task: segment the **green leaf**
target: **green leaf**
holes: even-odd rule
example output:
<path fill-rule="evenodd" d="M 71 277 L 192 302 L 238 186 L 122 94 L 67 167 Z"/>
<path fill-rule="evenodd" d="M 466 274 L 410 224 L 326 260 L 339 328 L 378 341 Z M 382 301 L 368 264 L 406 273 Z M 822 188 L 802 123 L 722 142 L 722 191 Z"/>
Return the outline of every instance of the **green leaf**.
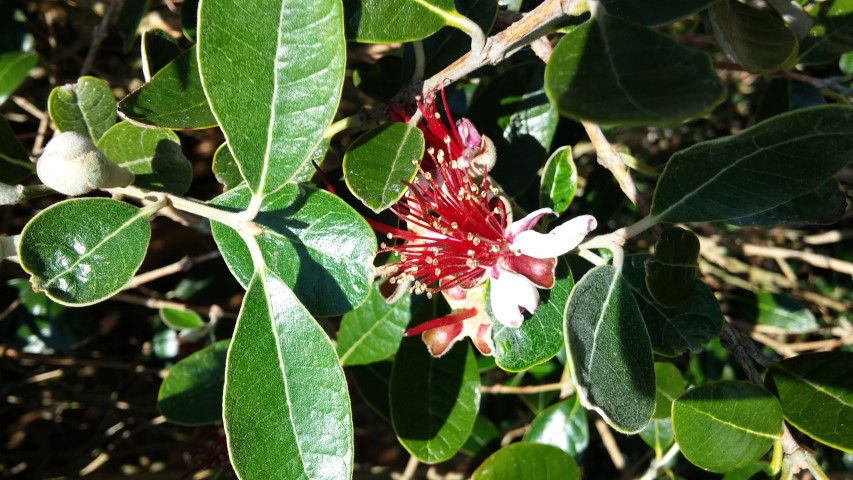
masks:
<path fill-rule="evenodd" d="M 643 429 L 651 418 L 655 408 L 655 377 L 651 346 L 643 319 L 629 288 L 617 270 L 611 266 L 599 266 L 589 271 L 577 284 L 571 295 L 564 315 L 567 346 L 569 350 L 569 366 L 581 401 L 586 406 L 597 411 L 616 430 L 626 433 L 635 433 Z"/>
<path fill-rule="evenodd" d="M 818 89 L 813 86 L 780 77 L 769 79 L 755 109 L 755 124 L 779 114 L 798 109 L 828 104 Z"/>
<path fill-rule="evenodd" d="M 346 381 L 330 340 L 291 291 L 276 275 L 262 267 L 251 281 L 240 312 L 227 360 L 223 406 L 223 417 L 232 466 L 240 478 L 336 480 L 350 478 L 353 464 L 353 427 Z"/>
<path fill-rule="evenodd" d="M 545 164 L 539 191 L 539 208 L 550 208 L 559 214 L 566 211 L 574 198 L 577 188 L 577 169 L 574 162 L 570 146 L 564 146 L 556 150 Z"/>
<path fill-rule="evenodd" d="M 245 182 L 239 170 L 239 168 L 227 144 L 223 142 L 217 149 L 214 155 L 212 167 L 213 172 L 218 182 L 224 186 L 224 190 L 227 191 Z"/>
<path fill-rule="evenodd" d="M 830 62 L 836 60 L 844 53 L 853 50 L 853 0 L 835 0 L 831 2 L 814 2 L 808 12 L 814 22 L 807 36 L 802 41 L 799 62 L 807 64 L 817 64 Z"/>
<path fill-rule="evenodd" d="M 589 430 L 586 410 L 582 407 L 578 396 L 573 396 L 543 410 L 537 414 L 523 438 L 524 441 L 551 445 L 559 448 L 576 459 L 585 451 L 589 443 Z"/>
<path fill-rule="evenodd" d="M 657 221 L 671 223 L 715 221 L 739 218 L 767 210 L 807 193 L 825 182 L 853 159 L 853 106 L 829 105 L 802 109 L 776 116 L 732 136 L 700 143 L 679 152 L 672 156 L 658 182 L 654 195 L 651 212 Z"/>
<path fill-rule="evenodd" d="M 436 463 L 450 459 L 463 445 L 470 435 L 476 418 L 480 400 L 479 389 L 480 384 L 477 363 L 470 344 L 453 348 L 440 358 L 433 358 L 419 339 L 407 339 L 402 343 L 395 360 L 391 376 L 389 393 L 392 423 L 399 441 L 413 456 L 426 463 Z"/>
<path fill-rule="evenodd" d="M 119 13 L 116 26 L 123 40 L 123 49 L 125 53 L 129 52 L 135 41 L 140 22 L 147 13 L 150 5 L 150 0 L 125 0 Z"/>
<path fill-rule="evenodd" d="M 691 462 L 704 469 L 720 473 L 746 466 L 764 455 L 775 441 L 782 436 L 782 410 L 776 398 L 759 386 L 743 382 L 724 381 L 702 385 L 687 392 L 673 402 L 672 419 L 676 440 L 684 456 Z"/>
<path fill-rule="evenodd" d="M 718 0 L 613 0 L 601 0 L 608 13 L 647 26 L 656 26 L 666 24 L 697 13 L 713 4 Z"/>
<path fill-rule="evenodd" d="M 806 354 L 785 360 L 778 364 L 771 365 L 769 377 L 767 381 L 769 388 L 779 397 L 786 420 L 817 441 L 849 453 L 853 453 L 853 438 L 850 434 L 850 427 L 853 423 L 853 351 L 835 351 Z"/>
<path fill-rule="evenodd" d="M 497 365 L 504 370 L 513 372 L 522 371 L 542 363 L 555 356 L 564 346 L 562 331 L 564 308 L 574 285 L 570 269 L 564 260 L 559 260 L 557 268 L 555 286 L 550 290 L 540 290 L 540 304 L 533 315 L 525 319 L 520 328 L 509 328 L 495 321 L 492 330 L 492 338 L 495 348 L 494 355 Z"/>
<path fill-rule="evenodd" d="M 686 387 L 686 383 L 679 369 L 671 363 L 665 362 L 655 362 L 654 366 L 656 382 L 656 407 L 653 415 L 654 419 L 665 419 L 671 417 L 671 408 L 673 401 L 683 393 Z"/>
<path fill-rule="evenodd" d="M 448 24 L 448 17 L 456 14 L 453 0 L 344 0 L 345 18 L 347 39 L 365 43 L 378 43 L 382 44 L 406 42 L 420 40 L 436 32 Z"/>
<path fill-rule="evenodd" d="M 846 195 L 840 188 L 838 181 L 834 179 L 829 180 L 803 195 L 790 200 L 776 207 L 748 216 L 729 220 L 729 223 L 740 226 L 810 225 L 826 225 L 834 223 L 840 220 L 846 211 L 847 206 Z"/>
<path fill-rule="evenodd" d="M 122 118 L 140 125 L 171 129 L 200 129 L 214 127 L 217 123 L 202 87 L 197 60 L 196 46 L 193 46 L 176 57 L 154 74 L 150 81 L 128 95 L 118 103 L 118 111 Z"/>
<path fill-rule="evenodd" d="M 342 8 L 340 0 L 321 0 L 306 2 L 295 0 L 218 0 L 201 2 L 198 28 L 199 64 L 203 86 L 230 148 L 251 191 L 257 196 L 263 196 L 292 180 L 322 141 L 324 131 L 336 112 L 345 73 L 345 45 Z"/>
<path fill-rule="evenodd" d="M 660 305 L 671 308 L 678 307 L 685 304 L 692 296 L 697 281 L 699 252 L 700 248 L 699 240 L 693 232 L 679 227 L 669 227 L 660 236 L 655 246 L 654 256 L 646 262 L 646 274 L 645 283 L 650 296 Z"/>
<path fill-rule="evenodd" d="M 537 443 L 519 442 L 507 446 L 496 452 L 484 461 L 472 475 L 472 480 L 506 480 L 525 479 L 548 480 L 577 480 L 581 478 L 579 469 L 570 455 L 556 447 Z"/>
<path fill-rule="evenodd" d="M 30 70 L 36 65 L 38 58 L 35 52 L 12 51 L 10 52 L 0 53 L 0 104 L 1 106 L 27 77 Z"/>
<path fill-rule="evenodd" d="M 389 397 L 389 387 L 392 368 L 392 361 L 384 361 L 371 364 L 347 367 L 347 369 L 355 383 L 356 387 L 367 405 L 375 412 L 390 423 L 391 419 Z"/>
<path fill-rule="evenodd" d="M 394 303 L 389 304 L 378 290 L 381 282 L 376 281 L 365 302 L 359 307 L 343 316 L 337 338 L 337 349 L 342 365 L 346 366 L 373 363 L 389 358 L 397 351 L 405 329 L 412 317 L 413 309 L 412 295 L 405 295 Z"/>
<path fill-rule="evenodd" d="M 176 41 L 166 32 L 160 29 L 155 28 L 142 32 L 141 48 L 142 66 L 144 78 L 148 81 L 158 72 L 180 55 L 180 50 Z"/>
<path fill-rule="evenodd" d="M 222 420 L 222 400 L 225 378 L 226 358 L 230 340 L 223 340 L 204 348 L 179 361 L 170 368 L 160 387 L 157 400 L 157 406 L 161 414 L 171 422 L 181 425 L 196 426 L 216 424 Z"/>
<path fill-rule="evenodd" d="M 205 323 L 199 314 L 192 310 L 172 308 L 160 308 L 159 315 L 164 324 L 171 329 L 175 330 L 188 329 L 194 329 L 204 327 Z"/>
<path fill-rule="evenodd" d="M 495 425 L 485 417 L 477 415 L 472 431 L 469 437 L 461 448 L 461 452 L 469 456 L 474 457 L 483 452 L 493 444 L 499 441 L 500 433 Z"/>
<path fill-rule="evenodd" d="M 756 324 L 769 325 L 784 329 L 791 333 L 807 333 L 818 329 L 819 325 L 813 313 L 788 295 L 776 294 L 766 291 L 756 292 L 757 315 Z"/>
<path fill-rule="evenodd" d="M 107 158 L 131 171 L 135 176 L 133 185 L 146 189 L 165 192 L 177 195 L 184 195 L 189 188 L 192 180 L 192 167 L 183 154 L 178 136 L 172 131 L 140 127 L 127 122 L 121 122 L 116 124 L 105 133 L 98 142 L 97 146 Z"/>
<path fill-rule="evenodd" d="M 688 350 L 699 351 L 704 344 L 718 335 L 723 325 L 723 318 L 718 301 L 708 286 L 701 282 L 697 282 L 694 288 L 692 297 L 680 308 L 668 308 L 661 306 L 651 298 L 646 286 L 645 277 L 645 263 L 651 256 L 641 254 L 626 256 L 622 272 L 626 283 L 633 293 L 646 324 L 653 349 L 657 354 L 674 357 Z"/>
<path fill-rule="evenodd" d="M 654 418 L 639 434 L 640 438 L 648 445 L 654 449 L 657 454 L 662 455 L 675 441 L 671 418 L 661 418 L 663 419 Z"/>
<path fill-rule="evenodd" d="M 521 64 L 506 70 L 476 92 L 467 115 L 482 134 L 486 135 L 493 141 L 500 158 L 489 172 L 510 195 L 520 194 L 535 180 L 538 170 L 546 160 L 559 119 L 558 113 L 545 96 L 544 85 L 544 68 L 541 62 Z"/>
<path fill-rule="evenodd" d="M 406 123 L 394 122 L 377 127 L 360 136 L 349 147 L 344 155 L 343 164 L 344 177 L 347 185 L 356 198 L 374 211 L 379 212 L 391 206 L 399 200 L 405 192 L 407 187 L 403 182 L 413 182 L 424 151 L 424 136 L 420 129 Z"/>
<path fill-rule="evenodd" d="M 31 162 L 26 150 L 17 139 L 9 123 L 4 117 L 0 116 L 0 183 L 13 184 L 23 179 L 32 174 L 35 170 L 35 163 Z"/>
<path fill-rule="evenodd" d="M 24 270 L 32 275 L 31 281 L 35 289 L 45 291 L 51 299 L 65 305 L 84 306 L 99 302 L 118 292 L 133 276 L 141 264 L 146 252 L 151 232 L 147 212 L 126 203 L 104 198 L 82 198 L 62 201 L 47 208 L 32 218 L 22 231 L 18 253 Z"/>
<path fill-rule="evenodd" d="M 335 195 L 305 185 L 289 184 L 266 196 L 254 221 L 265 230 L 256 238 L 267 264 L 272 271 L 293 289 L 295 293 L 313 315 L 322 316 L 339 315 L 351 310 L 363 302 L 371 288 L 374 269 L 372 264 L 376 246 L 376 237 L 366 222 L 357 212 Z M 253 258 L 241 237 L 233 229 L 212 221 L 212 233 L 230 270 L 242 285 L 247 286 L 254 270 Z M 252 196 L 247 187 L 243 186 L 232 189 L 215 199 L 210 203 L 236 211 L 245 210 Z"/>
<path fill-rule="evenodd" d="M 109 85 L 99 78 L 85 76 L 78 79 L 77 83 L 54 88 L 51 92 L 48 99 L 48 110 L 57 132 L 74 131 L 92 139 L 93 143 L 97 143 L 106 131 L 116 123 L 116 103 Z"/>
<path fill-rule="evenodd" d="M 789 29 L 783 21 L 773 14 L 761 10 L 736 0 L 719 0 L 709 10 L 709 17 L 714 29 L 714 34 L 718 44 L 729 57 L 748 70 L 759 73 L 769 73 L 788 68 L 796 62 L 799 44 L 795 33 Z"/>
<path fill-rule="evenodd" d="M 680 45 L 670 38 L 647 28 L 607 14 L 602 15 L 578 27 L 563 37 L 555 48 L 546 69 L 545 78 L 546 92 L 561 114 L 574 119 L 581 119 L 608 124 L 650 124 L 673 123 L 699 116 L 709 111 L 724 98 L 724 87 L 714 71 L 708 55 Z"/>

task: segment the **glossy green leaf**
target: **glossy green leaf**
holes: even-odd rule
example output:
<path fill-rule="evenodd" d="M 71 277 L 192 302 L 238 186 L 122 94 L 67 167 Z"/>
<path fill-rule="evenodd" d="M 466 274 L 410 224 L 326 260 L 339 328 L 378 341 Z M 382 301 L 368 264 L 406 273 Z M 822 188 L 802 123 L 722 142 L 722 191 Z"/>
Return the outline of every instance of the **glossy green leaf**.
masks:
<path fill-rule="evenodd" d="M 347 39 L 365 43 L 391 43 L 408 42 L 422 39 L 436 32 L 448 24 L 448 17 L 456 14 L 453 0 L 344 0 L 345 19 Z"/>
<path fill-rule="evenodd" d="M 673 123 L 701 115 L 711 110 L 724 97 L 724 87 L 714 71 L 707 55 L 680 45 L 670 38 L 647 28 L 608 14 L 602 14 L 596 18 L 576 28 L 562 38 L 554 50 L 546 69 L 545 78 L 546 92 L 561 114 L 574 119 L 581 119 L 608 124 L 646 124 Z"/>
<path fill-rule="evenodd" d="M 673 401 L 683 393 L 686 387 L 686 382 L 678 368 L 671 363 L 665 362 L 655 362 L 654 366 L 656 382 L 656 407 L 653 415 L 654 419 L 663 419 L 671 417 L 671 408 Z"/>
<path fill-rule="evenodd" d="M 379 282 L 376 282 L 368 295 L 367 300 L 354 310 L 343 316 L 337 338 L 337 349 L 342 365 L 346 366 L 372 363 L 389 358 L 397 351 L 407 325 L 411 319 L 413 303 L 411 295 L 405 295 L 394 303 L 389 304 L 379 291 Z"/>
<path fill-rule="evenodd" d="M 694 14 L 714 4 L 717 0 L 601 0 L 608 13 L 618 16 L 630 21 L 648 26 L 662 25 Z"/>
<path fill-rule="evenodd" d="M 18 87 L 27 77 L 30 70 L 36 65 L 38 58 L 35 52 L 12 51 L 10 52 L 0 53 L 0 104 L 3 104 L 6 100 Z"/>
<path fill-rule="evenodd" d="M 663 232 L 656 243 L 653 257 L 646 261 L 646 276 L 645 283 L 650 296 L 660 305 L 671 308 L 679 307 L 691 299 L 693 294 L 698 272 L 698 262 L 700 246 L 698 238 L 693 232 L 679 227 L 670 227 Z"/>
<path fill-rule="evenodd" d="M 0 116 L 0 182 L 8 184 L 12 184 L 27 177 L 35 171 L 35 163 L 31 162 L 27 152 L 18 140 L 8 121 L 4 117 Z"/>
<path fill-rule="evenodd" d="M 226 143 L 222 143 L 217 149 L 214 155 L 212 169 L 217 181 L 223 185 L 225 192 L 245 182 L 238 168 L 238 166 Z"/>
<path fill-rule="evenodd" d="M 196 47 L 193 46 L 176 57 L 153 75 L 150 81 L 128 95 L 118 103 L 118 110 L 122 118 L 139 125 L 171 129 L 198 129 L 214 127 L 217 123 L 202 87 L 198 68 Z"/>
<path fill-rule="evenodd" d="M 172 308 L 160 308 L 159 315 L 164 324 L 170 328 L 175 330 L 200 328 L 205 326 L 205 323 L 199 314 L 192 310 Z"/>
<path fill-rule="evenodd" d="M 509 328 L 495 321 L 492 330 L 492 338 L 495 349 L 494 354 L 497 365 L 504 370 L 513 372 L 526 370 L 555 356 L 564 346 L 562 331 L 564 309 L 574 283 L 568 264 L 562 260 L 558 262 L 555 286 L 550 290 L 540 290 L 540 304 L 533 315 L 525 319 L 520 328 Z"/>
<path fill-rule="evenodd" d="M 478 89 L 467 114 L 481 134 L 487 135 L 494 143 L 499 159 L 489 172 L 509 195 L 521 194 L 536 178 L 536 174 L 547 158 L 559 118 L 558 113 L 545 96 L 544 85 L 544 68 L 540 61 L 518 65 L 503 72 L 482 88 Z"/>
<path fill-rule="evenodd" d="M 123 42 L 124 52 L 127 53 L 133 45 L 136 38 L 139 25 L 143 18 L 148 12 L 150 0 L 124 0 L 116 22 L 116 26 L 122 38 Z"/>
<path fill-rule="evenodd" d="M 589 428 L 586 412 L 576 395 L 543 410 L 537 414 L 523 438 L 524 441 L 533 442 L 555 446 L 569 454 L 575 459 L 586 450 L 589 443 Z"/>
<path fill-rule="evenodd" d="M 540 184 L 539 197 L 539 208 L 550 208 L 559 214 L 566 211 L 574 198 L 577 188 L 577 169 L 573 160 L 571 146 L 566 146 L 560 148 L 553 153 L 546 163 Z"/>
<path fill-rule="evenodd" d="M 105 133 L 96 144 L 108 159 L 130 170 L 135 176 L 133 185 L 146 189 L 182 195 L 189 189 L 192 179 L 192 167 L 183 154 L 177 135 L 173 131 L 147 128 L 134 125 L 128 122 L 121 122 L 116 124 Z"/>
<path fill-rule="evenodd" d="M 486 459 L 477 469 L 472 476 L 472 480 L 508 480 L 525 479 L 548 480 L 577 480 L 581 478 L 579 469 L 570 455 L 556 447 L 537 443 L 519 442 L 503 448 Z"/>
<path fill-rule="evenodd" d="M 500 438 L 500 433 L 495 425 L 485 417 L 477 415 L 471 434 L 462 447 L 460 451 L 471 457 L 475 457 L 484 451 L 492 445 L 497 443 Z"/>
<path fill-rule="evenodd" d="M 846 211 L 847 205 L 846 196 L 836 179 L 829 180 L 803 195 L 790 200 L 776 207 L 745 217 L 729 220 L 729 223 L 740 226 L 810 225 L 826 225 L 834 223 L 840 220 Z"/>
<path fill-rule="evenodd" d="M 683 454 L 689 461 L 702 468 L 715 472 L 724 472 L 736 469 L 752 463 L 767 452 L 775 440 L 780 439 L 782 432 L 782 410 L 776 398 L 759 386 L 743 382 L 725 381 L 705 384 L 689 391 L 673 402 L 672 419 L 676 440 Z"/>
<path fill-rule="evenodd" d="M 391 419 L 389 397 L 389 390 L 390 380 L 393 363 L 390 361 L 384 361 L 370 364 L 347 367 L 347 371 L 351 376 L 355 383 L 356 387 L 367 405 L 375 412 L 390 423 Z"/>
<path fill-rule="evenodd" d="M 830 62 L 836 60 L 844 53 L 853 50 L 853 0 L 835 0 L 830 2 L 814 2 L 808 12 L 813 20 L 813 24 L 807 36 L 802 41 L 799 62 L 807 64 L 817 64 Z"/>
<path fill-rule="evenodd" d="M 203 86 L 230 148 L 251 191 L 257 196 L 263 196 L 292 180 L 322 141 L 324 131 L 336 112 L 345 73 L 345 44 L 341 1 L 332 0 L 302 1 L 294 0 L 218 0 L 200 2 L 198 31 L 199 63 Z"/>
<path fill-rule="evenodd" d="M 293 289 L 295 293 L 313 315 L 326 316 L 346 313 L 362 303 L 369 293 L 373 278 L 373 259 L 376 248 L 376 237 L 364 219 L 341 199 L 325 191 L 302 185 L 288 184 L 266 197 L 254 222 L 264 228 L 264 232 L 256 238 L 269 268 Z M 242 238 L 233 229 L 212 221 L 212 233 L 230 270 L 242 285 L 247 286 L 254 270 L 252 258 Z M 247 187 L 242 186 L 228 191 L 213 200 L 212 204 L 236 211 L 245 210 L 252 196 Z"/>
<path fill-rule="evenodd" d="M 786 420 L 803 432 L 818 441 L 846 452 L 853 452 L 853 438 L 850 434 L 853 423 L 853 352 L 845 351 L 833 351 L 800 355 L 771 366 L 771 371 L 767 382 L 770 389 L 779 397 Z"/>
<path fill-rule="evenodd" d="M 151 231 L 147 212 L 126 203 L 104 198 L 82 198 L 62 201 L 47 208 L 31 219 L 22 231 L 18 253 L 24 270 L 32 275 L 31 281 L 35 289 L 44 290 L 51 299 L 65 305 L 82 306 L 99 302 L 118 292 L 133 276 L 141 264 L 147 250 Z"/>
<path fill-rule="evenodd" d="M 776 116 L 732 136 L 700 143 L 679 152 L 672 156 L 658 182 L 654 195 L 651 212 L 657 221 L 671 223 L 712 221 L 738 218 L 764 211 L 807 193 L 825 182 L 853 159 L 853 107 L 836 105 L 802 109 Z"/>
<path fill-rule="evenodd" d="M 812 312 L 788 295 L 771 293 L 766 291 L 756 292 L 756 304 L 757 310 L 756 323 L 781 328 L 791 333 L 804 333 L 811 332 L 819 328 L 817 320 Z"/>
<path fill-rule="evenodd" d="M 179 361 L 170 368 L 160 387 L 157 400 L 157 406 L 161 414 L 173 423 L 191 426 L 211 425 L 222 421 L 222 401 L 225 378 L 226 358 L 230 340 L 222 340 L 198 351 Z"/>
<path fill-rule="evenodd" d="M 477 363 L 470 344 L 457 345 L 440 358 L 433 358 L 420 340 L 412 338 L 403 341 L 396 357 L 391 376 L 389 393 L 392 423 L 400 443 L 414 456 L 423 462 L 434 463 L 450 459 L 462 446 L 470 435 L 476 418 L 480 400 Z"/>
<path fill-rule="evenodd" d="M 89 137 L 96 143 L 110 127 L 116 123 L 116 103 L 109 85 L 100 78 L 85 76 L 80 78 L 76 84 L 69 84 L 54 88 L 51 92 L 48 99 L 48 112 L 57 132 L 73 131 Z"/>
<path fill-rule="evenodd" d="M 242 478 L 336 480 L 350 478 L 353 465 L 353 427 L 346 381 L 331 341 L 287 286 L 273 273 L 261 266 L 249 285 L 237 323 L 227 360 L 223 406 L 223 417 L 231 461 L 237 475 Z"/>
<path fill-rule="evenodd" d="M 655 408 L 655 377 L 651 346 L 643 319 L 626 281 L 613 266 L 599 266 L 589 271 L 577 284 L 570 297 L 565 314 L 565 327 L 571 373 L 582 403 L 589 408 L 596 410 L 613 428 L 626 433 L 635 433 L 643 429 L 651 418 Z"/>
<path fill-rule="evenodd" d="M 347 185 L 353 194 L 367 206 L 376 212 L 382 211 L 397 202 L 406 191 L 406 185 L 402 182 L 413 182 L 424 151 L 424 136 L 420 129 L 401 122 L 394 122 L 377 127 L 358 137 L 349 147 L 344 155 L 343 164 L 344 177 Z"/>
<path fill-rule="evenodd" d="M 713 26 L 716 40 L 725 53 L 733 60 L 750 71 L 761 73 L 768 73 L 788 68 L 796 61 L 799 44 L 796 36 L 778 16 L 736 0 L 720 0 L 709 8 L 709 18 Z"/>
<path fill-rule="evenodd" d="M 180 55 L 181 52 L 175 39 L 165 31 L 156 28 L 147 30 L 142 33 L 141 47 L 142 67 L 145 80 L 150 81 L 153 76 Z"/>
<path fill-rule="evenodd" d="M 675 439 L 671 418 L 661 418 L 663 419 L 654 418 L 639 434 L 640 438 L 648 445 L 661 455 L 674 443 Z"/>
<path fill-rule="evenodd" d="M 727 472 L 722 478 L 722 480 L 770 480 L 776 476 L 767 474 L 772 471 L 769 463 L 764 461 L 758 461 L 752 463 L 747 466 L 743 467 Z"/>
<path fill-rule="evenodd" d="M 673 357 L 689 350 L 699 351 L 704 344 L 718 335 L 722 327 L 723 318 L 718 301 L 708 286 L 701 282 L 697 282 L 694 288 L 692 297 L 680 308 L 668 308 L 661 306 L 651 298 L 646 287 L 645 278 L 645 262 L 651 257 L 647 255 L 631 255 L 626 257 L 622 273 L 626 283 L 633 293 L 645 321 L 653 350 L 658 354 Z"/>

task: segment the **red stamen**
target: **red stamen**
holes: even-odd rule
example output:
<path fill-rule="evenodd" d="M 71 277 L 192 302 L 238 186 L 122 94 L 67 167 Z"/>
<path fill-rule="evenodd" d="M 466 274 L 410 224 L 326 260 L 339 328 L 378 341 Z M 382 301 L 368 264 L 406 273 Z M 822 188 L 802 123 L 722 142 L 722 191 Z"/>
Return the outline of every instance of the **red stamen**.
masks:
<path fill-rule="evenodd" d="M 469 308 L 457 313 L 442 317 L 422 323 L 408 330 L 404 333 L 404 337 L 408 337 L 417 335 L 431 329 L 445 326 L 457 323 L 473 317 L 477 314 L 476 308 Z"/>

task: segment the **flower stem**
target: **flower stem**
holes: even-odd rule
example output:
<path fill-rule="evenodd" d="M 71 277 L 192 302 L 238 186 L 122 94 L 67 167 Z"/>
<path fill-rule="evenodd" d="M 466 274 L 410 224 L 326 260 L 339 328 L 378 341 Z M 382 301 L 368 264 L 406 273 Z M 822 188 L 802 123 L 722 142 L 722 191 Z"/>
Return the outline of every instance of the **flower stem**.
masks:
<path fill-rule="evenodd" d="M 459 29 L 468 35 L 471 39 L 471 50 L 474 58 L 481 58 L 484 53 L 486 37 L 479 25 L 467 17 L 456 12 L 451 13 L 444 16 L 449 26 Z"/>

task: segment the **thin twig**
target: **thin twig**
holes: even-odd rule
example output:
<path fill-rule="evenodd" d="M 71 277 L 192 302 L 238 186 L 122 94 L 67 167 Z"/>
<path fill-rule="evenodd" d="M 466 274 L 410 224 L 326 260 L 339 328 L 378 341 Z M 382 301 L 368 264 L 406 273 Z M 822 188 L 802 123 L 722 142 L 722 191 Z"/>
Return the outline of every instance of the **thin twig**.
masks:
<path fill-rule="evenodd" d="M 480 386 L 480 393 L 491 394 L 532 394 L 553 391 L 560 391 L 572 385 L 571 382 L 561 382 L 557 383 L 528 386 L 512 386 L 502 385 Z"/>
<path fill-rule="evenodd" d="M 762 246 L 746 244 L 741 247 L 743 253 L 748 256 L 754 256 L 777 259 L 796 259 L 807 263 L 816 267 L 828 269 L 849 275 L 853 275 L 853 263 L 837 259 L 824 255 L 777 247 Z"/>
<path fill-rule="evenodd" d="M 602 418 L 596 418 L 594 424 L 602 440 L 602 442 L 612 462 L 618 471 L 622 471 L 625 467 L 625 460 L 612 433 Z"/>
<path fill-rule="evenodd" d="M 122 289 L 125 290 L 136 288 L 146 283 L 177 273 L 189 270 L 193 265 L 217 258 L 221 256 L 220 252 L 217 250 L 193 257 L 186 256 L 176 262 L 138 275 L 131 279 Z"/>
<path fill-rule="evenodd" d="M 46 365 L 65 367 L 86 367 L 101 368 L 123 370 L 132 370 L 138 372 L 144 372 L 156 374 L 160 374 L 160 369 L 132 363 L 126 363 L 93 359 L 89 359 L 69 357 L 59 357 L 55 355 L 42 355 L 24 352 L 11 348 L 0 346 L 0 358 L 5 357 L 21 360 L 24 360 Z"/>
<path fill-rule="evenodd" d="M 637 208 L 640 213 L 644 216 L 648 214 L 649 210 L 647 203 L 639 193 L 634 183 L 629 170 L 622 159 L 620 153 L 610 144 L 597 124 L 585 121 L 581 121 L 582 124 L 596 151 L 599 164 L 608 169 L 617 181 L 621 189 L 626 196 Z"/>
<path fill-rule="evenodd" d="M 398 480 L 409 480 L 413 479 L 418 467 L 420 463 L 418 459 L 414 456 L 410 456 L 404 471 L 399 477 Z"/>
<path fill-rule="evenodd" d="M 220 307 L 213 305 L 208 307 L 191 305 L 174 301 L 162 300 L 126 293 L 119 293 L 108 299 L 109 300 L 118 301 L 147 307 L 153 309 L 169 308 L 191 310 L 202 315 L 210 315 L 211 311 Z M 237 314 L 232 312 L 222 311 L 222 310 L 214 311 L 218 314 L 221 311 L 220 318 L 226 318 L 233 319 L 237 318 Z"/>
<path fill-rule="evenodd" d="M 653 480 L 657 478 L 659 470 L 667 465 L 679 451 L 678 443 L 674 443 L 666 453 L 658 460 L 653 461 L 646 472 L 641 476 L 639 480 Z"/>
<path fill-rule="evenodd" d="M 109 23 L 113 13 L 118 3 L 118 0 L 110 0 L 105 10 L 102 20 L 93 30 L 92 37 L 92 41 L 79 75 L 81 77 L 87 74 L 91 68 L 102 42 L 106 38 L 108 30 Z"/>

